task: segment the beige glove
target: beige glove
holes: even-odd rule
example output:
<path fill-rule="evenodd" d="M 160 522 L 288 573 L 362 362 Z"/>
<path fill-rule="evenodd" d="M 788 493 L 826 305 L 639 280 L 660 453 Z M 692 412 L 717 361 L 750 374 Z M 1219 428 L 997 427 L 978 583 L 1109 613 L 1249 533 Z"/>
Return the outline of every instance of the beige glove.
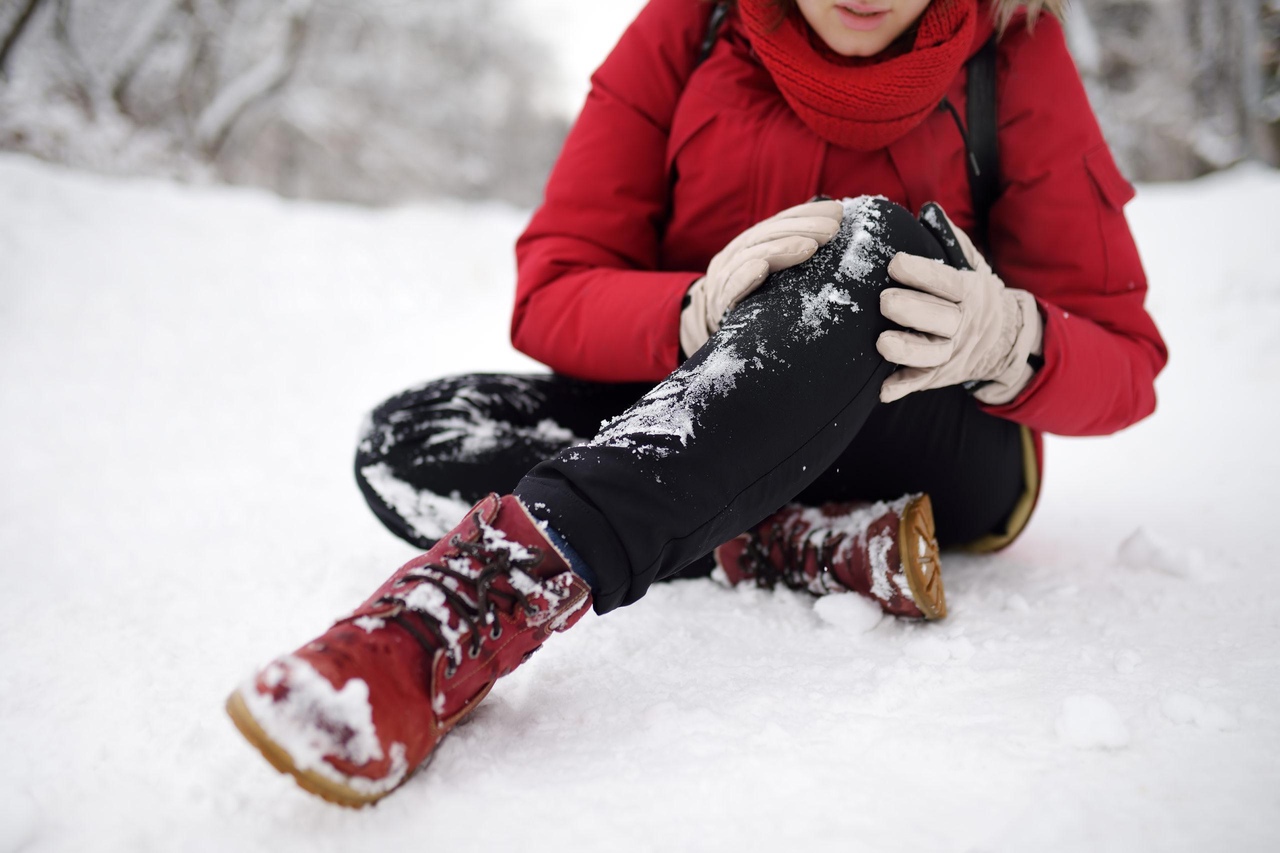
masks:
<path fill-rule="evenodd" d="M 891 278 L 914 289 L 890 288 L 881 292 L 881 314 L 908 329 L 881 333 L 876 348 L 890 362 L 903 366 L 883 381 L 880 399 L 889 403 L 916 391 L 985 380 L 973 395 L 984 404 L 999 405 L 1013 401 L 1035 374 L 1027 356 L 1042 350 L 1043 324 L 1034 297 L 1027 291 L 1005 287 L 965 233 L 946 221 L 972 270 L 958 270 L 929 258 L 898 253 L 887 268 Z"/>
<path fill-rule="evenodd" d="M 680 315 L 680 343 L 684 354 L 690 355 L 701 347 L 719 328 L 723 316 L 763 283 L 769 274 L 794 266 L 807 260 L 839 231 L 844 207 L 839 201 L 825 200 L 805 203 L 785 210 L 747 229 L 735 238 L 711 260 L 706 275 L 691 286 L 688 292 L 689 300 Z"/>

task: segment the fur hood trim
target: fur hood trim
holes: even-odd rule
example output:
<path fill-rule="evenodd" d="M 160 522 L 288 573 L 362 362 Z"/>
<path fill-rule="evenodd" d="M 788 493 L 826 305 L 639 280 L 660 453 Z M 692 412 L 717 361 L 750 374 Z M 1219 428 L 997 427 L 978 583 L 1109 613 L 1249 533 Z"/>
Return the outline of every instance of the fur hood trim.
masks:
<path fill-rule="evenodd" d="M 1003 33 L 1015 14 L 1021 9 L 1025 9 L 1029 26 L 1033 26 L 1038 16 L 1043 12 L 1047 12 L 1062 20 L 1065 10 L 1066 0 L 993 0 L 992 5 L 996 24 L 999 32 Z"/>

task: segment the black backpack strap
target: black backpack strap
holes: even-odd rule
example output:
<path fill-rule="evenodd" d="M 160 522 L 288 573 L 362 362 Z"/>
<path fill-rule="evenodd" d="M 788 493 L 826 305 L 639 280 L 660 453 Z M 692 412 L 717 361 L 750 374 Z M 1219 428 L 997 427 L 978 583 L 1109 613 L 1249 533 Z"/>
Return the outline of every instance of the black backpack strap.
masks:
<path fill-rule="evenodd" d="M 714 47 L 721 29 L 730 9 L 731 4 L 727 2 L 717 2 L 713 7 L 709 17 L 706 31 L 700 46 L 695 68 L 708 58 Z"/>
<path fill-rule="evenodd" d="M 999 169 L 998 126 L 996 112 L 996 36 L 992 35 L 984 45 L 968 62 L 967 87 L 967 136 L 969 180 L 976 227 L 975 242 L 982 247 L 988 247 L 987 237 L 989 214 L 999 192 Z"/>

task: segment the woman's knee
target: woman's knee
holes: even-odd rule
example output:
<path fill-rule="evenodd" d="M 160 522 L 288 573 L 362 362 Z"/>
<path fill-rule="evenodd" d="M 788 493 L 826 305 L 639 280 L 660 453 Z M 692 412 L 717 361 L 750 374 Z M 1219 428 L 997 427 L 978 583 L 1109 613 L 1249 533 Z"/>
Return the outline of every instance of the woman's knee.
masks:
<path fill-rule="evenodd" d="M 396 534 L 419 545 L 430 541 L 440 521 L 457 514 L 488 491 L 509 489 L 534 459 L 510 459 L 512 435 L 520 430 L 509 421 L 512 412 L 532 406 L 521 378 L 495 374 L 466 374 L 427 382 L 390 397 L 367 414 L 361 428 L 354 463 L 356 481 L 374 513 Z"/>
<path fill-rule="evenodd" d="M 847 273 L 859 274 L 885 286 L 891 283 L 887 274 L 887 266 L 895 254 L 901 252 L 939 259 L 943 257 L 940 247 L 926 229 L 908 209 L 882 196 L 864 196 L 844 200 L 845 212 L 841 230 L 834 241 L 840 243 L 835 250 L 841 254 L 841 269 Z"/>
<path fill-rule="evenodd" d="M 457 481 L 478 478 L 504 481 L 580 439 L 571 429 L 559 423 L 557 408 L 548 397 L 555 377 L 539 375 L 469 374 L 436 380 L 398 394 L 374 409 L 366 418 L 357 448 L 356 465 L 359 470 L 382 462 L 413 477 L 414 481 L 452 488 Z"/>
<path fill-rule="evenodd" d="M 811 342 L 832 335 L 848 340 L 848 347 L 874 356 L 868 342 L 891 326 L 880 314 L 878 293 L 894 284 L 887 270 L 890 262 L 899 251 L 941 258 L 940 247 L 907 209 L 879 195 L 844 199 L 844 214 L 839 232 L 804 263 L 773 273 L 766 284 L 727 317 L 723 327 L 731 329 L 746 323 L 764 331 L 771 339 L 800 337 Z"/>
<path fill-rule="evenodd" d="M 367 413 L 360 428 L 357 446 L 357 465 L 368 465 L 386 458 L 410 440 L 420 443 L 444 428 L 460 426 L 459 419 L 476 414 L 490 397 L 483 390 L 495 377 L 484 374 L 464 374 L 430 381 L 407 389 L 386 399 Z"/>

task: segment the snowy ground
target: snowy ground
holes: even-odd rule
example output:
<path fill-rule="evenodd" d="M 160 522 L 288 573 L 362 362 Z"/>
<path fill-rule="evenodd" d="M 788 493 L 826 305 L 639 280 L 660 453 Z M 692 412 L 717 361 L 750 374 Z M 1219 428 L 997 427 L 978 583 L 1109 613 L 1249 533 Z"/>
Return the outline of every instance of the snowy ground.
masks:
<path fill-rule="evenodd" d="M 375 809 L 349 813 L 308 797 L 246 747 L 220 709 L 225 695 L 252 666 L 313 636 L 412 554 L 365 510 L 348 468 L 362 411 L 402 386 L 448 372 L 532 367 L 505 343 L 512 274 L 509 246 L 526 214 L 500 207 L 443 204 L 382 212 L 285 203 L 261 193 L 102 180 L 0 156 L 0 645 L 0 850 L 557 850 L 808 849 L 853 851 L 1272 850 L 1280 831 L 1280 568 L 1271 550 L 1280 466 L 1274 426 L 1280 411 L 1280 175 L 1250 168 L 1187 186 L 1145 188 L 1130 213 L 1155 285 L 1151 304 L 1173 348 L 1157 416 L 1116 438 L 1051 442 L 1043 504 L 1025 537 L 999 557 L 945 559 L 951 617 L 929 627 L 877 619 L 854 599 L 824 601 L 688 582 L 657 588 L 639 605 L 581 623 L 506 682 L 443 747 L 433 767 Z"/>

